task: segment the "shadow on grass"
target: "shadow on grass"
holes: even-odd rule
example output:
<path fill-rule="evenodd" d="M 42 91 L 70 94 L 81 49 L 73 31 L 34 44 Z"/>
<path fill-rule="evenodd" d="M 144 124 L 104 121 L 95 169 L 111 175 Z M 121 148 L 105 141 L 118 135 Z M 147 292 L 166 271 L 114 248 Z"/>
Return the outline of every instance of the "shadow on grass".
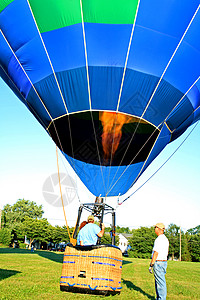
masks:
<path fill-rule="evenodd" d="M 30 252 L 32 251 L 27 249 L 13 248 L 0 248 L 0 253 L 5 254 L 15 254 L 13 253 L 20 254 L 25 254 L 38 255 L 44 258 L 51 260 L 55 262 L 63 263 L 63 258 L 64 252 L 59 254 L 54 252 L 42 250 L 35 250 L 34 252 Z"/>
<path fill-rule="evenodd" d="M 122 265 L 130 264 L 134 262 L 131 261 L 123 260 Z"/>
<path fill-rule="evenodd" d="M 42 251 L 37 251 L 33 252 L 45 258 L 56 262 L 63 263 L 63 258 L 64 252 L 61 254 L 53 253 L 55 252 L 40 250 Z"/>
<path fill-rule="evenodd" d="M 41 250 L 34 250 L 34 252 L 30 252 L 32 251 L 28 249 L 14 248 L 0 248 L 0 254 L 11 254 L 15 253 L 20 254 L 29 254 L 34 255 L 36 254 L 42 257 L 59 263 L 63 263 L 63 258 L 64 252 L 59 253 L 51 252 L 53 251 Z M 123 261 L 122 265 L 125 265 L 133 263 L 132 261 L 124 260 Z"/>
<path fill-rule="evenodd" d="M 155 297 L 150 295 L 143 290 L 139 287 L 135 285 L 130 281 L 122 279 L 122 283 L 126 285 L 128 289 L 137 291 L 144 295 L 145 296 L 149 299 L 150 299 L 154 300 L 155 298 Z"/>
<path fill-rule="evenodd" d="M 12 276 L 18 274 L 16 273 L 21 273 L 21 272 L 13 270 L 1 269 L 0 267 L 0 281 Z"/>
<path fill-rule="evenodd" d="M 30 250 L 18 248 L 11 248 L 7 247 L 9 248 L 0 248 L 0 255 L 1 253 L 4 254 L 10 254 L 15 253 L 22 254 L 26 254 L 30 253 Z"/>

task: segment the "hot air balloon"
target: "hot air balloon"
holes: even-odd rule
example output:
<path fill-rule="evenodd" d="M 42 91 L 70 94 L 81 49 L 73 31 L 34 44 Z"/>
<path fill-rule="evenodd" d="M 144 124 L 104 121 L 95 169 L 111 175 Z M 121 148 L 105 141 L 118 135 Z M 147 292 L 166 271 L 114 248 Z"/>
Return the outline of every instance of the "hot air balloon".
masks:
<path fill-rule="evenodd" d="M 3 79 L 36 118 L 54 141 L 87 188 L 96 196 L 108 197 L 125 194 L 166 145 L 179 137 L 186 129 L 200 118 L 200 44 L 199 40 L 200 30 L 200 1 L 150 0 L 42 0 L 5 0 L 0 2 L 0 74 Z"/>
<path fill-rule="evenodd" d="M 200 114 L 199 77 L 199 1 L 169 1 L 154 1 L 150 4 L 147 0 L 110 1 L 68 0 L 49 1 L 29 0 L 7 0 L 0 3 L 0 21 L 1 25 L 0 50 L 1 76 L 42 125 L 60 149 L 72 167 L 90 191 L 96 196 L 115 196 L 126 192 L 167 144 L 177 138 L 192 124 L 199 119 Z"/>

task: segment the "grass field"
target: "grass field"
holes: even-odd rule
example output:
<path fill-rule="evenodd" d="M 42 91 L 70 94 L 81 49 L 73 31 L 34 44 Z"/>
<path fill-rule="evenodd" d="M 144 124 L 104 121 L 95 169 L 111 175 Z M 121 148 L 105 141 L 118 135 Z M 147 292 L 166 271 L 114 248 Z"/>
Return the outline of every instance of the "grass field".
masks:
<path fill-rule="evenodd" d="M 0 300 L 11 299 L 46 299 L 54 300 L 59 299 L 97 299 L 108 298 L 117 299 L 155 299 L 154 278 L 148 271 L 149 264 L 149 260 L 143 259 L 124 258 L 122 272 L 122 290 L 120 295 L 110 296 L 100 296 L 68 293 L 60 291 L 59 283 L 61 274 L 63 253 L 58 253 L 38 250 L 33 253 L 28 250 L 20 249 L 0 248 Z M 169 261 L 166 278 L 167 282 L 168 294 L 167 299 L 171 300 L 176 299 L 200 299 L 200 263 L 180 262 Z"/>

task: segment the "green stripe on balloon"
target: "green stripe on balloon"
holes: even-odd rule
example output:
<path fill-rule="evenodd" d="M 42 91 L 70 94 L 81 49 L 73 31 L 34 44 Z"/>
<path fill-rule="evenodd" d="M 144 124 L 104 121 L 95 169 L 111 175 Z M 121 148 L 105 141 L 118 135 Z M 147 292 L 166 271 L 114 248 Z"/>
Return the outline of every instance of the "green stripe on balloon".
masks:
<path fill-rule="evenodd" d="M 82 22 L 80 0 L 59 0 L 55 1 L 45 0 L 29 0 L 33 13 L 39 29 L 41 33 L 57 29 L 76 24 Z M 111 24 L 133 24 L 134 22 L 136 12 L 138 3 L 138 0 L 127 0 L 122 2 L 121 0 L 103 0 L 99 1 L 89 0 L 82 0 L 84 22 L 94 23 Z"/>
<path fill-rule="evenodd" d="M 0 12 L 4 10 L 10 3 L 14 1 L 15 0 L 0 0 Z"/>

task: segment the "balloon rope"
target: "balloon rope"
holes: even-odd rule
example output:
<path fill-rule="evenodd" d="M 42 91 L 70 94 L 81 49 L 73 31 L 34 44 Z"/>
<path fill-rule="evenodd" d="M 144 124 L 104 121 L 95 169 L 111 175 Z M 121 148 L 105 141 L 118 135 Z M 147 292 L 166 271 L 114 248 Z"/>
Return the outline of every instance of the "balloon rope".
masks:
<path fill-rule="evenodd" d="M 186 137 L 182 142 L 175 150 L 168 158 L 154 173 L 139 187 L 130 195 L 126 198 L 120 203 L 117 204 L 120 205 L 126 201 L 132 196 L 146 184 L 160 169 L 166 164 L 179 149 L 187 139 L 196 127 L 198 125 L 199 121 L 198 121 Z"/>
<path fill-rule="evenodd" d="M 147 140 L 136 154 L 130 162 L 126 167 L 124 171 L 122 173 L 114 183 L 113 182 L 117 174 L 119 169 L 119 165 L 118 168 L 113 178 L 110 186 L 110 191 L 109 189 L 108 194 L 114 187 L 120 179 L 125 173 L 130 166 L 138 155 L 140 153 L 147 143 L 151 138 L 155 132 L 157 130 L 155 129 L 148 138 Z M 148 156 L 145 162 L 146 164 L 146 162 L 148 158 Z M 135 179 L 133 183 L 137 180 Z M 149 151 L 152 151 L 153 147 L 152 149 Z M 139 176 L 138 174 L 137 179 Z M 158 140 L 158 137 L 157 138 Z M 155 143 L 154 144 L 155 146 Z M 112 184 L 113 183 L 113 186 Z"/>
<path fill-rule="evenodd" d="M 67 169 L 66 164 L 64 160 L 63 159 L 63 155 L 60 155 L 60 158 L 62 162 L 62 164 L 66 171 L 68 176 L 71 178 L 69 174 L 68 167 Z M 76 188 L 76 192 L 78 199 L 79 203 L 81 203 L 80 198 L 78 191 L 78 187 L 77 178 L 78 177 L 76 173 L 73 174 L 75 174 Z"/>
<path fill-rule="evenodd" d="M 57 145 L 56 147 L 56 151 L 57 161 L 57 165 L 58 175 L 59 185 L 61 198 L 63 210 L 64 215 L 67 229 L 70 240 L 71 240 L 71 237 L 68 224 L 67 221 L 66 215 L 65 211 L 63 198 L 62 193 L 60 178 L 59 165 L 58 158 L 58 154 Z"/>

